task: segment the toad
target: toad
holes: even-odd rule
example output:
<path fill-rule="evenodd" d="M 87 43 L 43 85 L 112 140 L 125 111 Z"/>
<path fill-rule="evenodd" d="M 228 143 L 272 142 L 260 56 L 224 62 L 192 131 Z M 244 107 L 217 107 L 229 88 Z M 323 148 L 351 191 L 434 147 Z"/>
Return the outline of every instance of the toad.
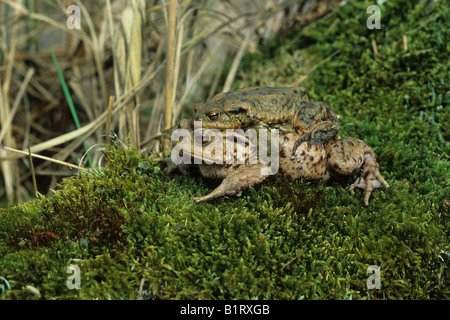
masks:
<path fill-rule="evenodd" d="M 251 87 L 218 94 L 205 103 L 196 105 L 192 121 L 202 121 L 202 126 L 206 128 L 226 129 L 235 128 L 276 128 L 285 133 L 294 132 L 301 133 L 293 149 L 293 154 L 302 142 L 307 141 L 309 148 L 313 143 L 321 146 L 336 138 L 339 128 L 336 114 L 329 106 L 322 102 L 315 102 L 311 103 L 305 88 L 299 87 Z"/>
<path fill-rule="evenodd" d="M 292 151 L 301 135 L 294 132 L 285 133 L 275 129 L 271 129 L 269 149 L 276 149 L 278 157 L 270 160 L 276 161 L 275 172 L 272 165 L 262 155 L 267 152 L 268 148 L 262 148 L 267 139 L 259 139 L 262 128 L 257 134 L 258 138 L 241 130 L 222 130 L 192 127 L 189 121 L 181 121 L 179 129 L 184 130 L 182 134 L 177 136 L 171 135 L 174 142 L 171 158 L 157 160 L 168 163 L 170 173 L 176 169 L 184 171 L 187 166 L 192 165 L 197 166 L 203 176 L 222 180 L 221 184 L 209 194 L 193 198 L 197 202 L 202 202 L 225 196 L 240 196 L 244 190 L 263 181 L 271 174 L 279 173 L 284 174 L 293 179 L 326 180 L 331 176 L 335 177 L 351 175 L 356 169 L 361 169 L 360 177 L 350 186 L 350 191 L 353 195 L 355 187 L 365 189 L 364 204 L 369 206 L 369 199 L 373 189 L 381 187 L 389 188 L 388 184 L 381 175 L 373 150 L 361 140 L 350 137 L 341 139 L 338 135 L 337 139 L 323 145 L 315 144 L 309 147 L 307 141 L 303 141 L 297 147 L 297 151 Z"/>

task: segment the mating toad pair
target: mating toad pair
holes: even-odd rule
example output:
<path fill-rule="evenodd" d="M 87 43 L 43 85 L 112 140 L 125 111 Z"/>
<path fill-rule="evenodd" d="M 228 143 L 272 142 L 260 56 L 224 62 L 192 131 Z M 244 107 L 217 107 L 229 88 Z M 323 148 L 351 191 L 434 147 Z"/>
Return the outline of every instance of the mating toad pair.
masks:
<path fill-rule="evenodd" d="M 195 162 L 204 177 L 223 179 L 222 183 L 208 195 L 194 198 L 197 203 L 223 196 L 240 196 L 242 191 L 261 182 L 267 178 L 268 174 L 261 174 L 270 165 L 255 153 L 262 139 L 251 139 L 236 129 L 260 131 L 264 129 L 271 130 L 276 129 L 278 145 L 277 167 L 281 173 L 295 179 L 303 178 L 307 180 L 327 179 L 331 176 L 340 176 L 351 175 L 356 169 L 361 169 L 360 177 L 350 187 L 351 194 L 356 186 L 365 190 L 364 204 L 368 205 L 372 190 L 382 186 L 390 188 L 379 172 L 374 152 L 361 140 L 350 137 L 342 139 L 338 134 L 339 127 L 336 114 L 329 106 L 322 102 L 311 103 L 305 88 L 254 87 L 218 94 L 203 104 L 196 105 L 194 117 L 180 121 L 178 128 L 188 130 L 191 139 L 183 139 L 174 143 L 178 150 L 211 150 L 228 150 L 228 154 L 210 154 L 209 161 Z M 245 147 L 244 159 L 236 163 L 229 163 L 225 158 L 231 154 L 242 158 L 242 154 L 237 153 Z M 177 168 L 183 171 L 185 164 L 175 164 L 169 159 L 164 159 L 169 165 L 169 172 Z M 187 156 L 204 159 L 201 153 L 191 151 Z M 201 121 L 201 128 L 194 127 L 197 121 Z M 223 139 L 217 139 L 217 133 L 223 136 Z M 233 148 L 230 150 L 230 139 Z"/>

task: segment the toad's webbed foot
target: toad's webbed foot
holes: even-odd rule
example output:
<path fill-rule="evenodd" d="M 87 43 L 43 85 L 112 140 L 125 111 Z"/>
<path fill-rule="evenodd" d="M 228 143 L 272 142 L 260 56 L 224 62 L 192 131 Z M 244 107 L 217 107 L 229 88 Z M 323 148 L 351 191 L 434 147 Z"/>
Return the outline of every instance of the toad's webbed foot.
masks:
<path fill-rule="evenodd" d="M 293 146 L 291 157 L 294 157 L 298 148 L 303 142 L 307 142 L 308 144 L 308 150 L 310 149 L 311 145 L 311 134 L 310 132 L 306 132 L 306 133 L 301 134 L 300 138 L 296 140 Z"/>
<path fill-rule="evenodd" d="M 301 105 L 294 117 L 292 121 L 292 124 L 296 131 L 300 136 L 299 140 L 295 143 L 292 154 L 293 157 L 299 145 L 300 145 L 307 140 L 309 148 L 313 144 L 317 145 L 321 147 L 328 143 L 336 139 L 339 128 L 337 116 L 333 110 L 324 102 L 315 102 L 307 104 Z"/>
<path fill-rule="evenodd" d="M 350 186 L 350 192 L 354 195 L 354 188 L 358 187 L 365 190 L 364 203 L 367 207 L 369 204 L 369 199 L 373 189 L 381 187 L 389 188 L 388 184 L 380 173 L 378 164 L 373 150 L 361 140 L 349 137 L 344 139 L 340 139 L 329 143 L 326 147 L 328 163 L 328 168 L 331 174 L 336 175 L 349 175 L 357 169 L 361 169 L 360 177 Z"/>
<path fill-rule="evenodd" d="M 373 168 L 373 171 L 368 170 L 364 170 L 360 177 L 350 186 L 350 193 L 354 195 L 354 188 L 356 187 L 361 188 L 365 190 L 364 203 L 367 207 L 369 205 L 369 201 L 371 193 L 372 193 L 373 189 L 381 187 L 389 188 L 390 187 L 384 179 L 379 172 L 378 168 Z M 364 171 L 367 174 L 364 178 Z"/>
<path fill-rule="evenodd" d="M 187 164 L 182 164 L 184 163 L 178 164 L 173 163 L 173 162 L 170 157 L 167 158 L 156 158 L 153 160 L 157 162 L 164 163 L 166 166 L 167 164 L 167 173 L 170 174 L 174 173 L 175 171 L 179 171 L 180 173 L 184 175 L 187 173 L 187 168 L 190 166 Z"/>
<path fill-rule="evenodd" d="M 308 142 L 308 151 L 313 145 L 317 145 L 320 148 L 325 145 L 331 141 L 336 140 L 338 131 L 340 126 L 336 123 L 325 122 L 314 128 L 314 130 L 310 132 L 305 132 L 300 134 L 300 138 L 295 142 L 293 147 L 292 156 L 294 156 L 298 147 L 304 142 Z"/>

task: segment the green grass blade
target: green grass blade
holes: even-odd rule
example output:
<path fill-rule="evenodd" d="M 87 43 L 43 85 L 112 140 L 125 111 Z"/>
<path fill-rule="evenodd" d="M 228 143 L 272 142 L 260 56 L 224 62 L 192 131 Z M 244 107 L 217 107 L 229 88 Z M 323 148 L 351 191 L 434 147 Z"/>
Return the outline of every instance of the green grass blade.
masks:
<path fill-rule="evenodd" d="M 77 114 L 73 101 L 70 94 L 69 89 L 63 75 L 56 57 L 53 50 L 51 50 L 51 53 L 54 64 L 57 70 L 58 75 L 62 86 L 63 91 L 71 112 L 74 121 L 77 129 L 81 127 Z M 91 158 L 88 153 L 88 161 L 91 168 L 92 166 L 92 162 Z M 86 153 L 88 149 L 85 143 L 83 141 L 83 145 Z"/>

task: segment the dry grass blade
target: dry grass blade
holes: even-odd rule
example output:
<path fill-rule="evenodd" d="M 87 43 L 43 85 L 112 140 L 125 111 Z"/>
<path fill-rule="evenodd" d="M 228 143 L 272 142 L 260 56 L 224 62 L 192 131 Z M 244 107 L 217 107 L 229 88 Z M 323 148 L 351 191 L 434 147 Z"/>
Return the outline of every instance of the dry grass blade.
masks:
<path fill-rule="evenodd" d="M 262 15 L 261 11 L 254 19 L 251 26 L 247 31 L 244 40 L 241 45 L 235 57 L 231 68 L 228 74 L 224 85 L 223 92 L 229 91 L 231 87 L 235 77 L 238 67 L 243 56 L 247 48 L 254 33 L 254 31 L 257 27 L 260 21 Z"/>
<path fill-rule="evenodd" d="M 1 147 L 0 150 L 2 149 L 13 152 L 21 154 L 25 156 L 27 156 L 31 155 L 33 157 L 49 161 L 55 163 L 59 164 L 64 165 L 72 169 L 72 168 L 84 171 L 87 171 L 88 169 L 63 161 L 57 160 L 31 152 L 31 148 L 28 152 L 26 151 L 18 150 L 13 148 L 7 147 Z"/>
<path fill-rule="evenodd" d="M 9 129 L 12 123 L 12 121 L 17 111 L 20 102 L 29 83 L 35 71 L 32 67 L 31 69 L 29 69 L 21 86 L 15 100 L 13 104 L 13 106 L 4 122 L 2 122 L 2 127 L 0 133 L 0 143 L 2 142 L 8 129 Z"/>
<path fill-rule="evenodd" d="M 105 131 L 105 143 L 108 144 L 109 144 L 110 137 L 111 123 L 112 112 L 112 108 L 114 101 L 114 96 L 111 96 L 109 100 L 107 114 L 106 126 Z"/>
<path fill-rule="evenodd" d="M 142 50 L 142 30 L 145 20 L 143 14 L 145 11 L 145 2 L 142 0 L 132 0 L 130 5 L 126 7 L 122 15 L 120 30 L 116 35 L 116 44 L 114 52 L 115 59 L 114 64 L 116 72 L 119 76 L 116 79 L 116 91 L 120 93 L 135 87 L 141 80 Z M 119 125 L 119 136 L 123 141 L 128 135 L 129 131 L 131 134 L 131 141 L 134 146 L 139 147 L 139 116 L 137 106 L 139 103 L 139 94 L 136 93 L 134 101 L 130 101 L 125 110 L 120 116 Z"/>
<path fill-rule="evenodd" d="M 8 48 L 8 52 L 4 52 L 6 63 L 5 76 L 2 82 L 0 79 L 0 122 L 2 126 L 1 141 L 4 140 L 4 144 L 15 146 L 15 141 L 12 134 L 12 127 L 10 124 L 17 108 L 9 109 L 9 94 L 11 83 L 14 61 L 14 57 L 16 50 L 18 28 L 18 24 L 14 24 L 12 30 L 12 36 L 8 45 L 5 38 L 2 42 L 2 47 Z M 14 187 L 14 179 L 16 164 L 12 161 L 1 161 L 1 166 L 3 173 L 4 182 L 9 205 L 12 205 L 13 201 Z M 6 27 L 2 26 L 1 34 L 6 34 Z M 16 8 L 15 13 L 20 14 L 20 10 Z M 3 150 L 0 155 L 4 155 Z"/>
<path fill-rule="evenodd" d="M 14 200 L 13 197 L 14 188 L 13 185 L 14 178 L 12 173 L 14 173 L 13 167 L 14 163 L 11 161 L 1 161 L 1 168 L 3 172 L 4 182 L 5 187 L 8 200 L 8 205 L 10 206 L 12 205 Z M 1 150 L 1 147 L 0 150 L 0 156 L 4 158 L 6 154 L 5 150 Z"/>
<path fill-rule="evenodd" d="M 29 146 L 28 144 L 28 149 L 31 172 L 32 176 L 34 189 L 35 193 L 37 196 L 39 195 L 37 187 L 36 178 L 34 168 L 32 157 L 31 151 Z"/>
<path fill-rule="evenodd" d="M 173 86 L 174 72 L 175 61 L 176 43 L 175 41 L 176 37 L 176 29 L 177 7 L 177 0 L 169 0 L 168 16 L 167 31 L 167 59 L 166 78 L 165 111 L 165 130 L 170 129 L 172 122 L 172 103 L 174 95 L 174 84 Z M 168 151 L 170 148 L 170 137 L 167 136 L 165 140 L 164 146 L 164 150 Z"/>

